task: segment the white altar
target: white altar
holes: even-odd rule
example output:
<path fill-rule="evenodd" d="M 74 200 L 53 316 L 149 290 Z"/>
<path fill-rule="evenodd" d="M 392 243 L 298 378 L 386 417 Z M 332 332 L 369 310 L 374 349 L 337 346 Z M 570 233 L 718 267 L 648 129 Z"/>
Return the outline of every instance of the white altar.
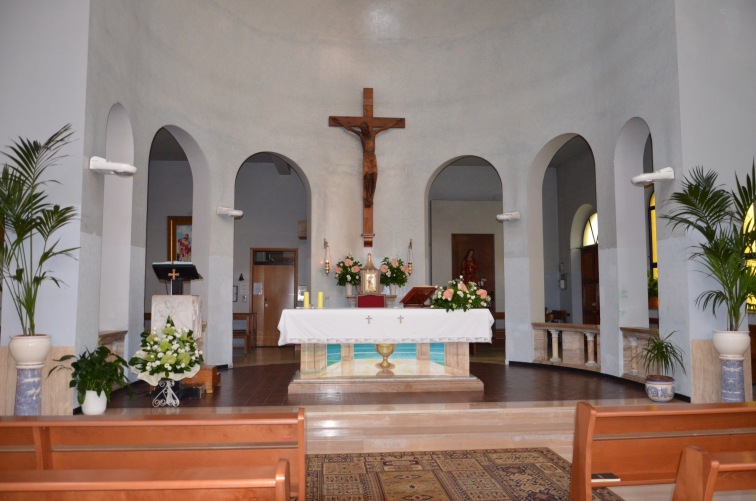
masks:
<path fill-rule="evenodd" d="M 300 344 L 302 348 L 299 374 L 289 386 L 289 393 L 333 391 L 335 386 L 340 391 L 366 392 L 385 391 L 439 391 L 439 379 L 443 380 L 443 391 L 482 391 L 482 382 L 469 374 L 469 342 L 491 343 L 493 319 L 489 309 L 473 309 L 466 312 L 423 308 L 347 308 L 343 309 L 289 309 L 283 311 L 278 327 L 280 332 L 279 345 Z M 416 360 L 412 361 L 411 374 L 377 368 L 371 375 L 356 371 L 352 345 L 362 343 L 388 344 L 413 343 L 417 345 Z M 327 348 L 329 344 L 341 344 L 341 362 L 337 372 L 327 366 Z M 430 343 L 444 343 L 444 365 L 440 366 L 430 361 Z"/>

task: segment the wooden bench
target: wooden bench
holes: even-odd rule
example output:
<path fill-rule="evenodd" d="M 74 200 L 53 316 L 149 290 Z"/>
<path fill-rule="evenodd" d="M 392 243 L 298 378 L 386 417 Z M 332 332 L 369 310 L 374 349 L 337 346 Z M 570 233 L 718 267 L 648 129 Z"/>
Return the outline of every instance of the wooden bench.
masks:
<path fill-rule="evenodd" d="M 0 417 L 0 470 L 9 472 L 3 479 L 13 478 L 16 473 L 31 471 L 32 477 L 44 470 L 73 470 L 74 480 L 78 470 L 88 470 L 90 479 L 95 482 L 102 470 L 114 470 L 115 479 L 121 474 L 118 470 L 141 470 L 140 477 L 145 480 L 165 479 L 162 470 L 180 470 L 196 468 L 216 468 L 219 482 L 223 474 L 230 475 L 226 482 L 231 487 L 243 487 L 238 480 L 240 472 L 232 469 L 240 467 L 266 467 L 276 469 L 281 458 L 287 458 L 290 471 L 291 496 L 304 498 L 305 476 L 305 443 L 304 408 L 296 412 L 276 412 L 212 414 L 66 416 L 38 417 Z M 0 499 L 5 499 L 3 491 L 9 490 L 9 486 L 0 480 Z M 265 473 L 260 480 L 270 481 L 276 474 Z"/>
<path fill-rule="evenodd" d="M 65 501 L 74 499 L 78 501 L 99 501 L 110 498 L 146 501 L 164 501 L 168 499 L 207 501 L 239 499 L 290 501 L 290 479 L 288 459 L 281 457 L 277 466 L 265 467 L 197 467 L 178 469 L 120 469 L 40 470 L 0 471 L 0 497 L 5 501 Z"/>
<path fill-rule="evenodd" d="M 712 404 L 675 404 L 596 407 L 581 401 L 576 408 L 570 500 L 591 500 L 591 488 L 631 485 L 674 483 L 682 451 L 687 446 L 694 445 L 711 452 L 756 450 L 756 402 Z M 591 474 L 611 473 L 618 477 L 618 481 L 591 481 Z"/>
<path fill-rule="evenodd" d="M 756 489 L 756 450 L 746 451 L 712 453 L 690 445 L 683 450 L 682 456 L 675 483 L 673 501 L 711 501 L 715 491 L 729 491 L 752 490 Z"/>

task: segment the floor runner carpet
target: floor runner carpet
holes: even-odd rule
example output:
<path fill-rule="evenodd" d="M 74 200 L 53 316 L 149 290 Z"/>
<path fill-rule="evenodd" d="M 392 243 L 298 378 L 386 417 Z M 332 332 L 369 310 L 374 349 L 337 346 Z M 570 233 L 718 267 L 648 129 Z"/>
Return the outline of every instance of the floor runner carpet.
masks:
<path fill-rule="evenodd" d="M 547 448 L 519 448 L 513 449 L 385 453 L 337 454 L 307 455 L 307 501 L 376 501 L 507 500 L 522 500 L 545 501 L 569 499 L 570 463 Z M 594 500 L 609 501 L 623 501 L 607 489 L 595 489 Z"/>

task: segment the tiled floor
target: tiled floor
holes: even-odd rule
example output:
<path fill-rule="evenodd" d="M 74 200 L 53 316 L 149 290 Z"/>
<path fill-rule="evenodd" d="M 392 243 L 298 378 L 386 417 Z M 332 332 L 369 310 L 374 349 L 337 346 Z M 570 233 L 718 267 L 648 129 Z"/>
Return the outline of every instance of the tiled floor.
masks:
<path fill-rule="evenodd" d="M 565 400 L 624 399 L 646 398 L 643 385 L 593 373 L 524 364 L 504 365 L 504 352 L 481 347 L 471 359 L 471 372 L 484 383 L 484 393 L 451 392 L 350 394 L 346 393 L 333 393 L 298 395 L 288 395 L 287 388 L 298 368 L 297 356 L 292 347 L 256 349 L 246 356 L 235 359 L 235 368 L 221 372 L 221 387 L 200 398 L 182 398 L 181 407 L 293 406 L 320 405 L 397 404 L 548 401 Z M 129 408 L 152 407 L 147 385 L 141 382 L 134 385 L 134 397 L 130 400 L 124 391 L 115 392 L 109 405 L 112 408 Z"/>

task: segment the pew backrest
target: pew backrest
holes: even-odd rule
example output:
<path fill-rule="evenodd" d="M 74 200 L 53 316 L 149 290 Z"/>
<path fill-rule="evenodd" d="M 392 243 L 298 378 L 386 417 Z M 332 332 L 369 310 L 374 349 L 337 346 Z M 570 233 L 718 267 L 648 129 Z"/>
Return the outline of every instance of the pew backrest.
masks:
<path fill-rule="evenodd" d="M 118 416 L 0 417 L 0 470 L 120 469 L 139 468 L 158 469 L 170 468 L 174 469 L 210 466 L 255 466 L 276 465 L 281 457 L 288 459 L 291 475 L 291 495 L 303 497 L 305 482 L 305 437 L 304 408 L 294 412 L 260 412 L 215 414 L 138 415 Z"/>
<path fill-rule="evenodd" d="M 618 485 L 674 483 L 682 451 L 686 446 L 695 445 L 705 450 L 717 452 L 756 449 L 756 404 L 752 402 L 715 404 L 675 404 L 595 407 L 585 402 L 579 402 L 576 407 L 571 484 L 571 500 L 591 500 L 591 488 Z M 613 481 L 591 481 L 592 474 L 611 473 L 620 479 Z"/>
<path fill-rule="evenodd" d="M 680 465 L 678 469 L 673 497 L 673 501 L 711 501 L 715 491 L 731 491 L 752 490 L 756 489 L 756 450 L 746 451 L 711 453 L 694 446 L 690 446 L 683 449 Z"/>

